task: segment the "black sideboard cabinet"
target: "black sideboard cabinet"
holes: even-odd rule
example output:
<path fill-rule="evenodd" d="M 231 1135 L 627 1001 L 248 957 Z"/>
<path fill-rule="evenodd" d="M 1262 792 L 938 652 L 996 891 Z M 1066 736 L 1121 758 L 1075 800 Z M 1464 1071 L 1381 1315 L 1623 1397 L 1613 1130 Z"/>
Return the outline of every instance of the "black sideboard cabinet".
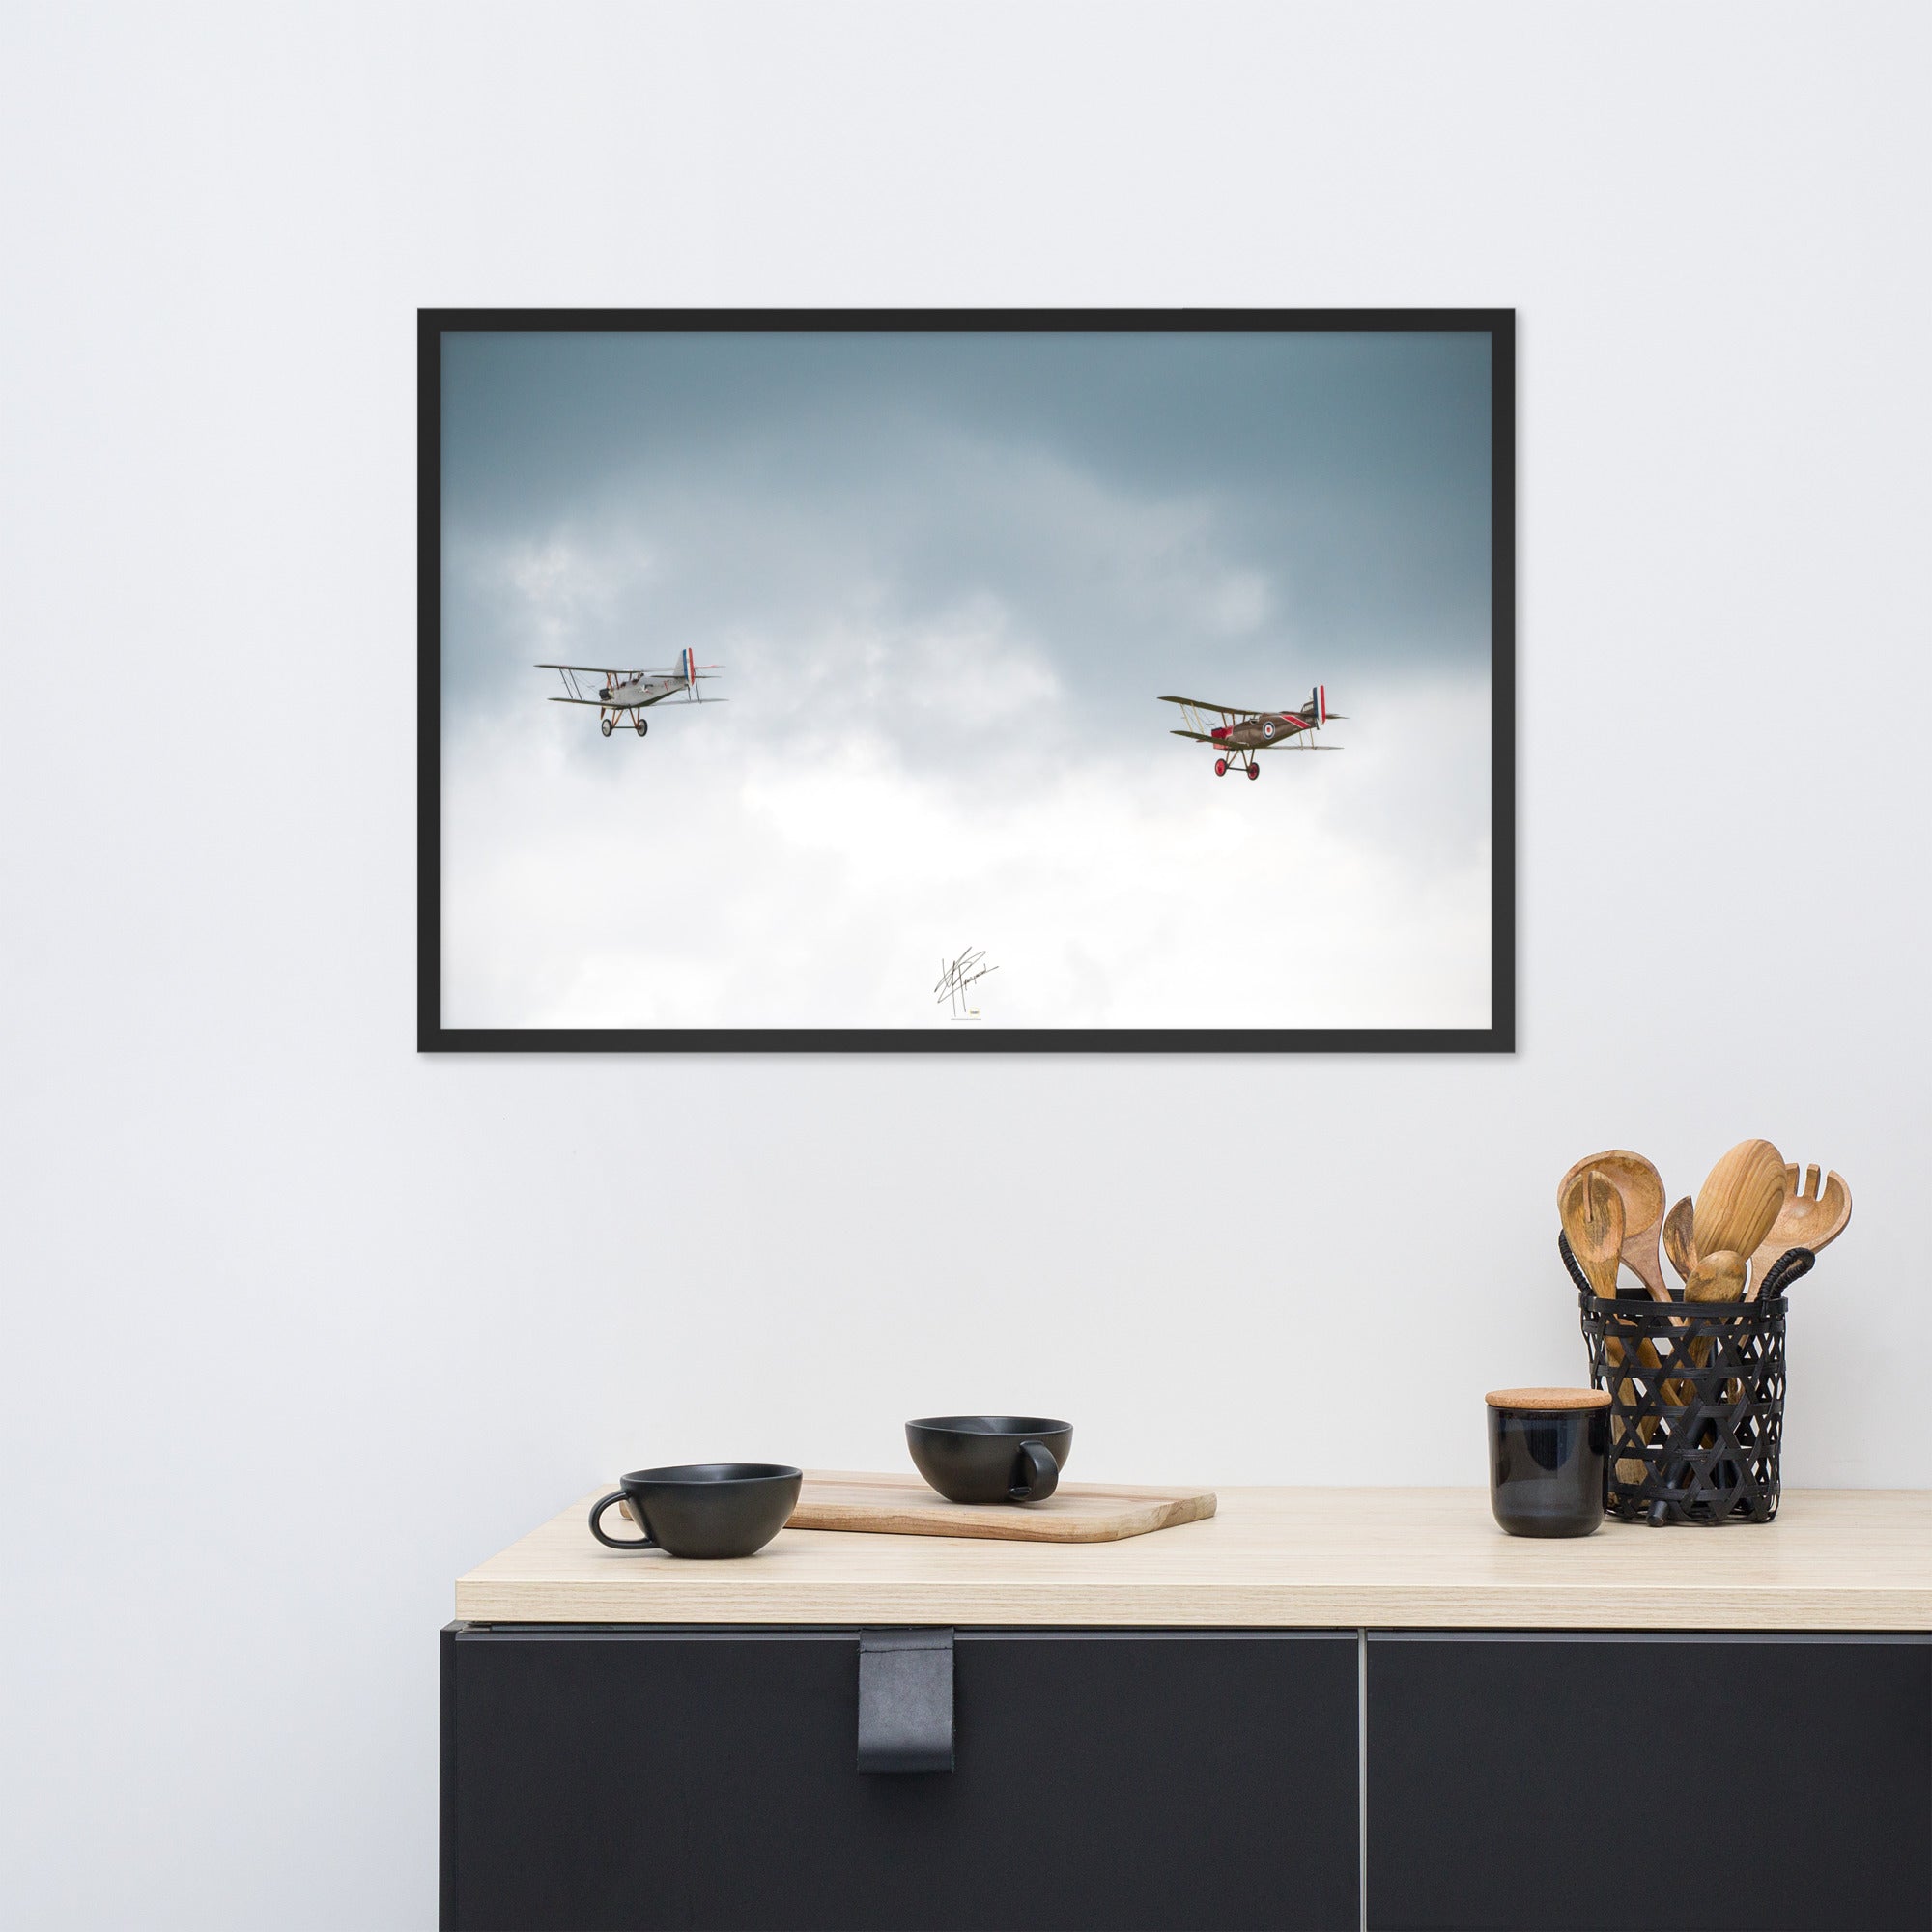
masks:
<path fill-rule="evenodd" d="M 954 1770 L 909 1776 L 858 1770 L 859 1630 L 463 1629 L 443 1634 L 443 1926 L 477 1932 L 696 1927 L 840 1932 L 915 1928 L 1286 1927 L 1352 1926 L 1358 1918 L 1358 1645 L 1355 1634 L 958 1631 L 953 1643 Z"/>
<path fill-rule="evenodd" d="M 1671 1932 L 1932 1932 L 1932 1637 L 1871 1635 L 959 1629 L 952 1637 L 952 1771 L 886 1776 L 858 1769 L 860 1629 L 456 1625 L 442 1633 L 442 1925 L 452 1932 L 598 1932 L 665 1927 L 772 1932 L 1211 1928 Z"/>
<path fill-rule="evenodd" d="M 1367 1642 L 1367 1865 L 1370 1926 L 1453 1932 L 1925 1932 L 1932 1924 L 1932 1640 L 1923 1636 L 1542 1633 L 1370 1634 Z"/>

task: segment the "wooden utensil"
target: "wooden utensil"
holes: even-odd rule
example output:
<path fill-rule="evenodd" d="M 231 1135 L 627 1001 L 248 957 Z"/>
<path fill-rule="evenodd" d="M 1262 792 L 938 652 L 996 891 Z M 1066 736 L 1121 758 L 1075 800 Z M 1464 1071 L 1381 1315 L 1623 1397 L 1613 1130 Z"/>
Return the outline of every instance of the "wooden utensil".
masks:
<path fill-rule="evenodd" d="M 1593 1167 L 1572 1172 L 1559 1195 L 1559 1212 L 1572 1252 L 1598 1298 L 1614 1298 L 1624 1234 L 1623 1199 L 1615 1184 L 1602 1172 Z M 1643 1479 L 1643 1464 L 1629 1459 L 1619 1459 L 1615 1469 L 1619 1480 L 1635 1484 Z M 1605 1337 L 1605 1359 L 1613 1370 L 1624 1364 L 1621 1342 Z M 1620 1385 L 1619 1396 L 1627 1405 L 1634 1402 L 1633 1387 L 1627 1378 Z"/>
<path fill-rule="evenodd" d="M 1615 1297 L 1617 1271 L 1624 1233 L 1623 1200 L 1612 1182 L 1594 1168 L 1577 1174 L 1559 1202 L 1559 1214 L 1573 1252 L 1599 1298 Z"/>
<path fill-rule="evenodd" d="M 1781 1204 L 1769 1235 L 1752 1255 L 1747 1298 L 1755 1299 L 1772 1267 L 1791 1247 L 1803 1246 L 1815 1252 L 1835 1239 L 1847 1224 L 1852 1213 L 1852 1199 L 1843 1179 L 1833 1170 L 1820 1185 L 1820 1170 L 1815 1164 L 1806 1169 L 1802 1189 L 1796 1163 L 1784 1167 L 1785 1186 Z"/>
<path fill-rule="evenodd" d="M 1559 1214 L 1563 1200 L 1578 1175 L 1594 1169 L 1610 1180 L 1621 1197 L 1624 1221 L 1621 1259 L 1637 1274 L 1654 1300 L 1671 1299 L 1662 1278 L 1659 1256 L 1659 1233 L 1664 1209 L 1665 1193 L 1657 1168 L 1644 1156 L 1623 1150 L 1609 1150 L 1578 1161 L 1565 1174 L 1558 1189 Z"/>
<path fill-rule="evenodd" d="M 1673 1205 L 1664 1220 L 1662 1231 L 1663 1248 L 1680 1279 L 1688 1281 L 1696 1264 L 1697 1255 L 1693 1229 L 1694 1211 L 1691 1198 L 1686 1196 Z"/>
<path fill-rule="evenodd" d="M 1711 1254 L 1700 1256 L 1685 1283 L 1685 1301 L 1690 1302 L 1734 1302 L 1743 1298 L 1746 1262 L 1734 1251 L 1720 1250 Z"/>
<path fill-rule="evenodd" d="M 1698 1258 L 1685 1284 L 1686 1302 L 1727 1303 L 1740 1301 L 1745 1288 L 1745 1259 L 1733 1251 L 1721 1250 Z M 1692 1338 L 1686 1345 L 1686 1357 L 1693 1366 L 1702 1367 L 1710 1362 L 1713 1345 L 1708 1338 Z M 1665 1397 L 1681 1406 L 1689 1403 L 1694 1391 L 1691 1383 L 1683 1380 L 1665 1384 Z"/>
<path fill-rule="evenodd" d="M 1785 1163 L 1772 1143 L 1759 1139 L 1739 1143 L 1713 1167 L 1697 1196 L 1693 1215 L 1694 1249 L 1702 1257 L 1725 1250 L 1747 1259 L 1767 1239 L 1785 1195 Z"/>

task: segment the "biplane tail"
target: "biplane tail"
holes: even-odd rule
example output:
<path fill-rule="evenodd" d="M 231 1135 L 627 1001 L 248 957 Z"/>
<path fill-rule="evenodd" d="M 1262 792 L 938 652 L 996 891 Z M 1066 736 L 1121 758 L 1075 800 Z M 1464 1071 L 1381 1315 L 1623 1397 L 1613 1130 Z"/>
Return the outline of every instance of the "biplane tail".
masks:
<path fill-rule="evenodd" d="M 698 688 L 702 682 L 709 681 L 711 673 L 721 670 L 724 667 L 717 665 L 700 666 L 696 663 L 695 652 L 687 646 L 681 653 L 676 674 L 682 678 L 690 699 L 702 702 L 724 701 L 704 698 Z"/>
<path fill-rule="evenodd" d="M 1325 684 L 1318 684 L 1311 693 L 1309 710 L 1319 728 L 1332 719 L 1344 719 L 1346 715 L 1329 712 L 1326 703 Z"/>

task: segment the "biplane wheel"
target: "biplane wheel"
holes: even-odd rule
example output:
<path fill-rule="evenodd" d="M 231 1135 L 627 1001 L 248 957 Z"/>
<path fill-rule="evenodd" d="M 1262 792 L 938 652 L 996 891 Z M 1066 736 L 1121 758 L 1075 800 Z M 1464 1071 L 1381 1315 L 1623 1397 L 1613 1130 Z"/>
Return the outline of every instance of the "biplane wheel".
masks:
<path fill-rule="evenodd" d="M 1258 780 L 1259 776 L 1259 765 L 1251 763 L 1247 768 L 1247 776 L 1250 781 Z"/>
<path fill-rule="evenodd" d="M 647 730 L 647 720 L 640 715 L 636 720 L 636 729 L 639 736 L 644 736 Z"/>
<path fill-rule="evenodd" d="M 612 721 L 607 717 L 600 719 L 600 728 L 603 735 L 608 738 L 612 733 L 613 727 Z"/>
<path fill-rule="evenodd" d="M 1217 758 L 1214 765 L 1214 772 L 1217 777 L 1225 776 L 1228 768 L 1225 758 Z"/>

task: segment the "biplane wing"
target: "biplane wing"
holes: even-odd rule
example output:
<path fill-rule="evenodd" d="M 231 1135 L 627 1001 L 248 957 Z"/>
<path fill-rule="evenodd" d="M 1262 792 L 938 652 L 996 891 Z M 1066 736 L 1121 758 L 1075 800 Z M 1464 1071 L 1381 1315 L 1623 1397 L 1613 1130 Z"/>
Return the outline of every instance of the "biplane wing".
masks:
<path fill-rule="evenodd" d="M 541 663 L 532 667 L 538 668 L 555 668 L 561 671 L 575 671 L 617 681 L 645 676 L 658 676 L 677 674 L 672 672 L 639 669 L 621 669 L 598 666 Z"/>
<path fill-rule="evenodd" d="M 1230 720 L 1254 717 L 1260 715 L 1257 707 L 1236 707 L 1176 696 L 1161 696 L 1157 701 L 1169 702 L 1189 710 L 1200 712 L 1214 712 Z"/>
<path fill-rule="evenodd" d="M 562 696 L 553 695 L 547 701 L 580 704 L 601 709 L 610 708 L 606 700 L 577 696 Z M 730 701 L 722 697 L 707 697 L 695 694 L 686 701 L 703 703 L 715 703 Z M 639 700 L 639 704 L 646 707 L 660 702 L 667 694 L 662 694 L 658 696 Z M 638 708 L 628 705 L 624 708 Z"/>

